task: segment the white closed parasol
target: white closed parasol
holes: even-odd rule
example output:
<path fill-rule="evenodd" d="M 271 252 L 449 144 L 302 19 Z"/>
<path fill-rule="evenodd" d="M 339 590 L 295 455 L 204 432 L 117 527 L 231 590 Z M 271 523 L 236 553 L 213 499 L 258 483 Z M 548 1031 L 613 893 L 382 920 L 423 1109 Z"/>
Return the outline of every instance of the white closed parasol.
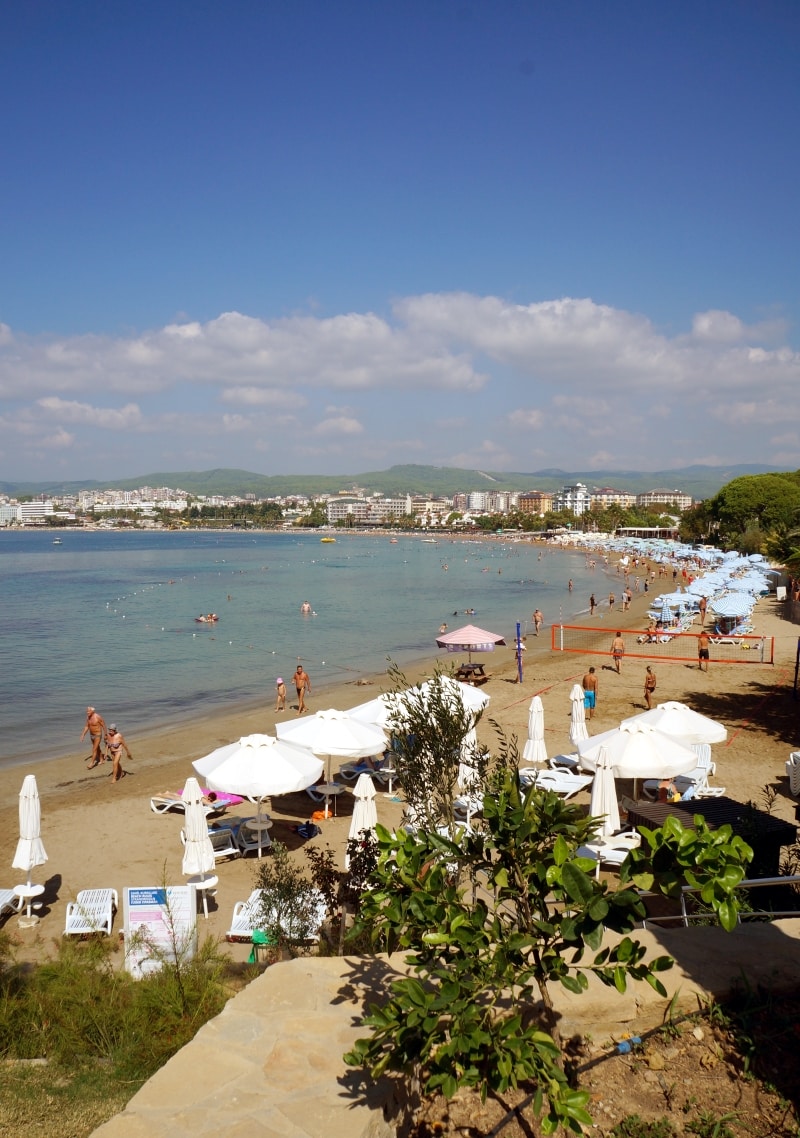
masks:
<path fill-rule="evenodd" d="M 590 802 L 590 816 L 600 819 L 597 831 L 604 836 L 615 834 L 620 828 L 620 819 L 613 766 L 605 748 L 601 746 L 595 767 L 595 776 L 592 782 Z"/>
<path fill-rule="evenodd" d="M 584 690 L 579 684 L 575 684 L 570 693 L 570 700 L 572 705 L 569 737 L 573 746 L 577 747 L 579 742 L 589 739 L 585 716 L 585 695 Z"/>
<path fill-rule="evenodd" d="M 528 731 L 528 738 L 524 746 L 523 753 L 524 760 L 531 763 L 547 763 L 548 759 L 544 738 L 544 712 L 541 697 L 537 695 L 532 700 L 529 708 Z"/>
<path fill-rule="evenodd" d="M 41 837 L 41 809 L 37 783 L 34 775 L 27 775 L 23 782 L 19 797 L 19 827 L 20 835 L 11 867 L 19 869 L 27 874 L 27 885 L 18 887 L 17 892 L 21 899 L 27 902 L 26 924 L 32 925 L 38 918 L 31 916 L 32 898 L 45 891 L 43 886 L 33 886 L 31 876 L 33 868 L 45 863 L 48 859 Z"/>

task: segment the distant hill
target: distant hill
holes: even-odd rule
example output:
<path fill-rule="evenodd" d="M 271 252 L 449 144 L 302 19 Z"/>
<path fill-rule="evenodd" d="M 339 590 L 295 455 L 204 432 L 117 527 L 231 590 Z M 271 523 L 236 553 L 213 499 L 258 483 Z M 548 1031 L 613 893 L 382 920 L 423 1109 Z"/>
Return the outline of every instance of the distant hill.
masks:
<path fill-rule="evenodd" d="M 608 486 L 637 493 L 657 488 L 678 489 L 699 499 L 711 496 L 730 480 L 743 475 L 781 472 L 779 467 L 753 464 L 741 464 L 722 467 L 697 465 L 675 470 L 654 472 L 594 470 L 570 472 L 554 468 L 530 472 L 501 472 L 419 465 L 396 465 L 387 470 L 348 475 L 282 475 L 268 476 L 242 470 L 220 469 L 199 472 L 189 471 L 156 472 L 122 480 L 108 481 L 87 480 L 70 482 L 0 482 L 0 492 L 14 497 L 47 494 L 73 494 L 90 489 L 135 489 L 141 486 L 182 488 L 192 495 L 240 495 L 251 493 L 259 497 L 336 493 L 357 487 L 391 496 L 407 493 L 427 493 L 450 496 L 454 493 L 481 490 L 554 490 L 568 482 L 581 481 L 591 488 Z"/>

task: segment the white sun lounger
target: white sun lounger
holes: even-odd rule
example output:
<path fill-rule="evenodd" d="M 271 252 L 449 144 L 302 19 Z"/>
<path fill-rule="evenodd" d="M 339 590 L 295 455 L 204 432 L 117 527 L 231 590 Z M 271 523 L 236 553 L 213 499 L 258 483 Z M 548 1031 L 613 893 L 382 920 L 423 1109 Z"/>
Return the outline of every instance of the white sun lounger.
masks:
<path fill-rule="evenodd" d="M 0 916 L 6 914 L 20 911 L 24 900 L 12 889 L 4 888 L 0 890 Z"/>
<path fill-rule="evenodd" d="M 261 890 L 254 890 L 246 901 L 235 902 L 231 926 L 226 935 L 227 941 L 240 941 L 248 943 L 252 941 L 253 932 L 259 930 L 263 923 L 261 913 Z M 318 922 L 312 934 L 312 940 L 318 940 L 320 930 L 327 913 L 327 909 L 321 895 L 319 895 L 316 914 Z M 286 933 L 291 940 L 291 927 Z"/>
<path fill-rule="evenodd" d="M 76 901 L 67 903 L 65 935 L 87 935 L 100 932 L 106 935 L 111 934 L 114 913 L 118 905 L 118 899 L 116 890 L 108 888 L 79 891 Z"/>
<path fill-rule="evenodd" d="M 154 813 L 163 814 L 173 811 L 185 812 L 185 805 L 180 794 L 176 792 L 169 792 L 151 797 L 149 806 Z M 202 805 L 206 817 L 224 812 L 229 804 L 229 800 L 225 798 L 220 798 L 213 802 Z"/>
<path fill-rule="evenodd" d="M 595 878 L 599 877 L 601 865 L 605 864 L 619 868 L 631 850 L 639 847 L 641 843 L 641 836 L 636 830 L 623 832 L 594 840 L 580 847 L 576 851 L 577 856 L 591 858 L 595 861 Z"/>
<path fill-rule="evenodd" d="M 593 776 L 589 774 L 579 774 L 560 769 L 521 768 L 519 772 L 521 786 L 525 789 L 533 783 L 540 789 L 552 790 L 565 799 L 570 798 L 591 784 Z"/>

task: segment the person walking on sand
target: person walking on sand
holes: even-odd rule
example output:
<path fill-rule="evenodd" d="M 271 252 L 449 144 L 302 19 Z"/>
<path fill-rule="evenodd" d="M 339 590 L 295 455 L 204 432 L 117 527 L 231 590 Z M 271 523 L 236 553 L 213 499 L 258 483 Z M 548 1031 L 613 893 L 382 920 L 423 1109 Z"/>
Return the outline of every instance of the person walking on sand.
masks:
<path fill-rule="evenodd" d="M 652 709 L 651 697 L 656 688 L 657 681 L 655 673 L 650 666 L 647 666 L 644 684 L 644 697 L 647 709 Z"/>
<path fill-rule="evenodd" d="M 275 710 L 276 712 L 285 710 L 286 693 L 286 686 L 282 677 L 278 677 L 276 680 L 276 705 Z"/>
<path fill-rule="evenodd" d="M 707 599 L 705 596 L 701 596 L 698 607 L 700 615 L 701 621 L 701 627 L 705 625 L 706 614 L 707 608 Z"/>
<path fill-rule="evenodd" d="M 582 681 L 582 685 L 584 692 L 584 706 L 590 720 L 592 719 L 596 704 L 598 685 L 597 675 L 594 667 L 590 667 L 588 671 L 584 676 Z"/>
<path fill-rule="evenodd" d="M 698 636 L 698 665 L 700 670 L 708 671 L 710 655 L 710 639 L 704 628 Z"/>
<path fill-rule="evenodd" d="M 543 621 L 543 614 L 537 606 L 532 616 L 535 628 L 535 635 L 538 637 Z"/>
<path fill-rule="evenodd" d="M 620 674 L 621 668 L 621 661 L 625 652 L 625 644 L 620 632 L 617 631 L 613 640 L 610 651 L 617 673 Z"/>
<path fill-rule="evenodd" d="M 298 715 L 300 715 L 306 710 L 305 701 L 305 692 L 311 693 L 311 683 L 310 678 L 303 668 L 301 664 L 298 664 L 295 672 L 294 679 L 298 701 Z"/>
<path fill-rule="evenodd" d="M 596 602 L 595 595 L 592 593 L 589 600 L 590 608 L 590 616 L 593 616 L 596 608 Z"/>
<path fill-rule="evenodd" d="M 88 706 L 86 723 L 80 737 L 81 742 L 88 731 L 92 747 L 91 761 L 87 769 L 92 769 L 105 760 L 102 750 L 103 739 L 107 732 L 106 725 L 102 717 L 93 706 Z"/>
<path fill-rule="evenodd" d="M 609 611 L 612 612 L 614 608 L 615 602 L 615 595 L 612 591 L 609 595 Z"/>
<path fill-rule="evenodd" d="M 132 755 L 122 735 L 118 730 L 116 724 L 111 724 L 108 729 L 108 733 L 106 737 L 106 743 L 112 759 L 112 782 L 118 782 L 126 773 L 121 766 L 121 752 L 124 751 L 127 758 L 132 760 Z"/>

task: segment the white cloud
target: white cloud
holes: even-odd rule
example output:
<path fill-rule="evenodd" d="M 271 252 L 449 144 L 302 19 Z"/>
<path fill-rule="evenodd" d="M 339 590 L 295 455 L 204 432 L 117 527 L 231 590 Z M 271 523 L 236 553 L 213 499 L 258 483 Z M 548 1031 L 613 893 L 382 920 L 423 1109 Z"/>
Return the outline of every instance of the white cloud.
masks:
<path fill-rule="evenodd" d="M 165 454 L 180 468 L 199 463 L 259 467 L 266 452 L 277 470 L 297 469 L 299 456 L 318 455 L 320 471 L 333 455 L 351 472 L 385 462 L 422 461 L 501 469 L 532 469 L 531 463 L 575 468 L 585 465 L 590 447 L 615 456 L 617 466 L 651 469 L 706 451 L 709 428 L 725 461 L 773 461 L 777 445 L 791 453 L 793 443 L 770 444 L 767 429 L 800 423 L 800 355 L 785 341 L 785 328 L 776 320 L 747 324 L 735 314 L 711 307 L 695 315 L 687 331 L 668 336 L 646 316 L 570 296 L 520 306 L 494 296 L 452 293 L 420 295 L 397 300 L 388 319 L 368 311 L 323 317 L 307 313 L 269 321 L 230 311 L 204 323 L 185 319 L 139 334 L 30 337 L 0 324 L 0 423 L 32 470 L 43 446 L 75 447 L 75 476 L 94 476 L 97 430 L 135 433 L 129 461 L 163 468 Z"/>
<path fill-rule="evenodd" d="M 530 409 L 517 409 L 508 413 L 507 417 L 510 424 L 513 428 L 530 429 L 537 429 L 541 427 L 545 418 L 542 410 Z"/>
<path fill-rule="evenodd" d="M 316 436 L 354 435 L 363 433 L 364 427 L 355 417 L 339 415 L 322 420 L 312 429 L 312 433 Z"/>
<path fill-rule="evenodd" d="M 142 425 L 143 417 L 137 404 L 128 404 L 119 409 L 94 407 L 90 404 L 64 400 L 54 396 L 39 399 L 36 404 L 50 416 L 64 422 L 97 427 L 103 429 L 115 429 L 126 430 Z"/>

